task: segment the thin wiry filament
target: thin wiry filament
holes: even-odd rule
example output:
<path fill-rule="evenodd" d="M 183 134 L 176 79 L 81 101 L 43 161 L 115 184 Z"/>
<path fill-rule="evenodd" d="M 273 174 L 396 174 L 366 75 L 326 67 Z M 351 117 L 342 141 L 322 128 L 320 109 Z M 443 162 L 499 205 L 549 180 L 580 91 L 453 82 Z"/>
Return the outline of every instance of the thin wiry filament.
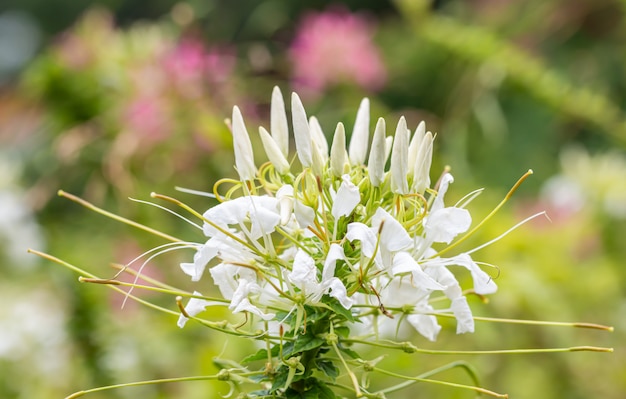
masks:
<path fill-rule="evenodd" d="M 131 200 L 135 202 L 141 203 L 153 206 L 163 210 L 172 214 L 188 223 L 196 228 L 202 231 L 202 227 L 194 222 L 172 210 L 158 204 L 147 201 L 132 198 L 128 198 Z"/>
<path fill-rule="evenodd" d="M 542 211 L 528 217 L 507 230 L 503 233 L 495 238 L 485 243 L 466 252 L 468 254 L 473 253 L 494 243 L 498 241 L 519 227 L 533 219 L 542 215 L 547 217 L 546 211 Z"/>
<path fill-rule="evenodd" d="M 176 245 L 169 244 L 165 244 L 159 247 L 154 248 L 146 253 L 143 254 L 139 257 L 130 262 L 126 267 L 130 266 L 134 262 L 144 256 L 148 253 L 160 248 L 165 248 L 153 254 L 146 259 L 138 269 L 135 277 L 132 284 L 137 284 L 141 274 L 146 265 L 153 259 L 163 254 L 171 252 L 176 250 L 188 248 L 197 248 L 199 244 L 193 243 L 175 243 Z M 134 287 L 130 287 L 122 303 L 121 308 L 124 308 L 126 302 L 132 292 Z"/>

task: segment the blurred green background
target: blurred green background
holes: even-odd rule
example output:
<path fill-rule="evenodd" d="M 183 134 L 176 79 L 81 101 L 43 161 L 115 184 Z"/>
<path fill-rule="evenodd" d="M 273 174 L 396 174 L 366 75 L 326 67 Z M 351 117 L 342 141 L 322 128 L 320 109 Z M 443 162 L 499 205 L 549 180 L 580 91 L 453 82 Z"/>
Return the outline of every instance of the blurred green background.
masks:
<path fill-rule="evenodd" d="M 449 164 L 456 179 L 450 195 L 459 198 L 475 188 L 487 188 L 471 207 L 475 222 L 488 213 L 528 168 L 535 170 L 508 205 L 477 234 L 467 248 L 488 241 L 531 214 L 546 209 L 552 221 L 536 219 L 478 253 L 476 259 L 497 265 L 499 291 L 488 304 L 472 301 L 475 316 L 603 323 L 616 326 L 613 334 L 589 330 L 477 323 L 476 334 L 457 336 L 448 324 L 434 345 L 415 335 L 415 345 L 440 349 L 508 349 L 592 345 L 616 347 L 615 354 L 585 353 L 448 357 L 416 355 L 392 355 L 380 365 L 416 375 L 461 357 L 475 364 L 484 387 L 518 398 L 623 398 L 626 391 L 626 269 L 626 112 L 626 2 L 617 0 L 487 0 L 307 1 L 271 0 L 135 1 L 3 0 L 0 15 L 0 302 L 0 398 L 58 398 L 83 388 L 138 380 L 216 373 L 215 355 L 239 360 L 252 349 L 247 342 L 232 341 L 192 323 L 180 331 L 172 318 L 132 303 L 121 309 L 121 296 L 102 286 L 79 284 L 73 273 L 25 253 L 28 247 L 46 251 L 106 278 L 115 274 L 109 264 L 127 262 L 162 241 L 105 218 L 55 195 L 59 188 L 74 193 L 102 207 L 188 240 L 198 240 L 181 221 L 160 210 L 130 201 L 128 197 L 148 199 L 151 191 L 177 196 L 201 211 L 213 202 L 175 191 L 175 186 L 210 191 L 216 179 L 234 175 L 231 138 L 224 123 L 235 103 L 241 107 L 252 135 L 259 124 L 268 126 L 271 87 L 299 91 L 310 115 L 316 115 L 328 134 L 339 119 L 350 129 L 361 97 L 370 97 L 373 119 L 383 115 L 389 124 L 404 114 L 413 130 L 422 119 L 437 135 L 432 178 Z M 226 384 L 194 382 L 117 390 L 91 398 L 217 398 L 229 392 Z M 195 289 L 177 265 L 192 256 L 191 252 L 164 255 L 150 262 L 143 272 L 186 289 Z M 472 398 L 468 392 L 422 384 L 394 394 L 393 398 Z M 148 299 L 175 310 L 172 298 L 141 292 Z M 460 370 L 441 374 L 443 380 L 472 383 Z"/>

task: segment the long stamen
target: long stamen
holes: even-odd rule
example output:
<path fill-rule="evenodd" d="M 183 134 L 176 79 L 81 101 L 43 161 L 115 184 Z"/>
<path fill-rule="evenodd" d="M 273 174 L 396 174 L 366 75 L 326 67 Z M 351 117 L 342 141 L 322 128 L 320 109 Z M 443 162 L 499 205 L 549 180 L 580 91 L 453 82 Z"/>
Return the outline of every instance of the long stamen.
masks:
<path fill-rule="evenodd" d="M 438 252 L 438 256 L 448 252 L 459 245 L 466 240 L 482 227 L 485 223 L 499 211 L 508 201 L 519 187 L 529 176 L 533 174 L 533 171 L 529 169 L 514 185 L 509 191 L 502 201 L 498 205 L 479 223 L 462 237 L 458 240 Z"/>

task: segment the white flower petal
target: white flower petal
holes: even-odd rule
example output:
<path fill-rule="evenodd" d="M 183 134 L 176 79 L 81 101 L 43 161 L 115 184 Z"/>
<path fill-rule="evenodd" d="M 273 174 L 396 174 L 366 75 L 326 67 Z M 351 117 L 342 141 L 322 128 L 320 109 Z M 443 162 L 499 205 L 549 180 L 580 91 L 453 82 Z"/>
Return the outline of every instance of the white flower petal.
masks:
<path fill-rule="evenodd" d="M 276 314 L 272 313 L 265 313 L 257 307 L 253 305 L 248 298 L 243 298 L 234 309 L 232 309 L 233 313 L 248 312 L 256 315 L 267 321 L 271 320 L 275 318 Z"/>
<path fill-rule="evenodd" d="M 346 288 L 343 284 L 340 279 L 335 277 L 328 281 L 324 283 L 325 291 L 327 291 L 330 296 L 338 300 L 342 306 L 346 309 L 350 309 L 353 304 L 353 300 L 347 296 L 347 292 Z"/>
<path fill-rule="evenodd" d="M 382 208 L 379 207 L 372 218 L 372 228 L 378 230 L 382 222 L 383 226 L 380 237 L 380 245 L 386 249 L 393 252 L 402 250 L 407 248 L 413 244 L 413 241 L 402 225 L 391 215 Z"/>
<path fill-rule="evenodd" d="M 467 210 L 460 208 L 452 207 L 444 208 L 444 197 L 450 183 L 454 181 L 453 177 L 449 174 L 445 174 L 441 180 L 437 196 L 433 202 L 429 215 L 424 219 L 423 224 L 426 238 L 432 242 L 438 242 L 449 243 L 459 234 L 467 231 L 471 224 L 471 215 Z"/>
<path fill-rule="evenodd" d="M 305 229 L 309 227 L 309 226 L 313 226 L 315 218 L 315 213 L 314 209 L 308 206 L 303 204 L 297 199 L 294 202 L 294 214 L 298 223 L 301 228 Z"/>
<path fill-rule="evenodd" d="M 212 260 L 216 256 L 218 252 L 216 248 L 210 245 L 201 245 L 198 249 L 194 256 L 194 263 L 181 263 L 180 266 L 184 273 L 192 277 L 192 281 L 199 281 L 202 276 L 208 262 Z"/>
<path fill-rule="evenodd" d="M 189 301 L 185 307 L 185 311 L 189 316 L 193 317 L 205 310 L 206 306 L 216 305 L 217 303 L 212 301 L 208 301 L 200 298 L 194 298 L 192 297 Z M 183 328 L 189 319 L 182 314 L 179 317 L 177 324 L 179 328 Z M 194 290 L 193 296 L 202 296 L 202 294 Z"/>
<path fill-rule="evenodd" d="M 425 272 L 434 279 L 440 284 L 445 287 L 443 291 L 447 298 L 452 300 L 462 296 L 462 290 L 456 278 L 452 272 L 442 265 L 441 264 L 436 266 L 432 267 L 425 266 Z"/>
<path fill-rule="evenodd" d="M 361 200 L 359 188 L 352 183 L 349 175 L 343 175 L 342 177 L 343 181 L 338 190 L 334 200 L 331 212 L 336 221 L 338 219 L 342 216 L 349 216 Z"/>
<path fill-rule="evenodd" d="M 416 329 L 416 331 L 429 340 L 435 342 L 441 327 L 438 323 L 436 317 L 432 315 L 418 314 L 412 314 L 407 317 L 407 321 Z"/>
<path fill-rule="evenodd" d="M 463 253 L 449 259 L 449 263 L 465 267 L 470 271 L 474 284 L 474 291 L 478 294 L 484 295 L 489 294 L 494 294 L 497 290 L 497 286 L 491 277 L 476 264 L 468 254 Z"/>
<path fill-rule="evenodd" d="M 273 165 L 280 174 L 287 174 L 289 171 L 289 164 L 287 160 L 281 151 L 278 145 L 266 129 L 262 127 L 259 127 L 259 132 L 263 146 L 268 158 Z"/>
<path fill-rule="evenodd" d="M 418 153 L 422 143 L 423 138 L 425 134 L 425 122 L 421 121 L 418 125 L 410 141 L 408 153 L 409 176 L 414 174 L 414 165 L 416 164 L 418 157 Z"/>
<path fill-rule="evenodd" d="M 249 269 L 225 263 L 222 263 L 214 267 L 210 268 L 210 273 L 214 281 L 215 285 L 217 285 L 223 297 L 230 300 L 239 286 L 238 278 L 243 278 L 252 281 L 255 277 L 255 272 Z"/>
<path fill-rule="evenodd" d="M 338 123 L 335 131 L 331 148 L 330 157 L 330 163 L 331 171 L 333 175 L 338 177 L 344 174 L 344 166 L 346 163 L 346 144 L 345 129 L 343 123 Z"/>
<path fill-rule="evenodd" d="M 257 239 L 263 235 L 272 233 L 280 222 L 279 203 L 277 198 L 265 196 L 247 196 L 241 198 L 248 199 L 249 215 L 251 223 L 250 238 L 254 240 Z"/>
<path fill-rule="evenodd" d="M 361 253 L 366 257 L 370 258 L 374 255 L 374 251 L 376 247 L 377 237 L 375 233 L 366 225 L 362 223 L 357 222 L 353 222 L 348 225 L 347 230 L 345 237 L 351 242 L 356 240 L 361 242 Z"/>
<path fill-rule="evenodd" d="M 335 272 L 336 260 L 344 260 L 345 258 L 343 247 L 333 242 L 330 247 L 325 261 L 322 273 L 322 282 L 328 281 L 334 277 Z"/>
<path fill-rule="evenodd" d="M 429 214 L 425 219 L 423 223 L 426 238 L 434 242 L 442 242 L 448 244 L 458 235 L 467 231 L 471 224 L 471 215 L 466 209 L 450 207 L 437 210 Z"/>
<path fill-rule="evenodd" d="M 408 167 L 408 132 L 405 118 L 401 117 L 396 128 L 391 157 L 391 164 L 390 168 L 391 174 L 391 188 L 394 193 L 401 194 L 408 194 L 408 183 L 407 179 Z"/>
<path fill-rule="evenodd" d="M 236 105 L 233 109 L 232 118 L 232 128 L 234 152 L 236 168 L 242 182 L 243 181 L 251 181 L 255 179 L 256 173 L 256 169 L 251 142 L 240 111 Z"/>
<path fill-rule="evenodd" d="M 294 206 L 293 191 L 294 193 L 293 186 L 285 184 L 276 193 L 276 198 L 278 199 L 279 203 L 280 221 L 281 225 L 285 225 L 290 221 Z"/>
<path fill-rule="evenodd" d="M 363 98 L 358 109 L 354 127 L 351 138 L 349 148 L 349 157 L 351 165 L 363 165 L 366 159 L 369 139 L 369 131 L 370 109 L 369 98 Z"/>
<path fill-rule="evenodd" d="M 442 176 L 439 186 L 437 196 L 433 202 L 430 211 L 431 213 L 443 208 L 444 208 L 444 198 L 450 184 L 454 182 L 454 177 L 449 173 L 447 173 Z"/>
<path fill-rule="evenodd" d="M 300 99 L 296 93 L 292 93 L 291 105 L 292 115 L 292 122 L 293 126 L 295 143 L 298 157 L 303 167 L 306 168 L 312 166 L 312 152 L 311 148 L 312 144 L 311 136 L 305 109 Z"/>
<path fill-rule="evenodd" d="M 393 141 L 394 137 L 392 136 L 387 136 L 385 139 L 385 165 L 389 159 L 392 149 L 393 145 Z"/>
<path fill-rule="evenodd" d="M 385 121 L 383 118 L 379 118 L 376 125 L 369 157 L 368 162 L 369 175 L 371 183 L 375 187 L 380 186 L 384 180 L 385 175 L 386 151 L 386 132 Z"/>
<path fill-rule="evenodd" d="M 394 255 L 393 261 L 392 272 L 394 276 L 400 274 L 407 273 L 411 273 L 413 285 L 425 290 L 442 290 L 446 288 L 440 284 L 423 271 L 421 267 L 409 253 L 405 252 L 399 252 Z"/>
<path fill-rule="evenodd" d="M 279 202 L 277 198 L 266 196 L 254 196 L 250 195 L 232 199 L 221 203 L 215 206 L 204 213 L 204 218 L 221 227 L 222 229 L 227 230 L 229 225 L 237 225 L 249 221 L 252 225 L 250 239 L 256 240 L 263 235 L 273 232 L 280 221 Z M 206 222 L 203 227 L 205 235 L 210 237 L 219 233 L 218 229 Z"/>
<path fill-rule="evenodd" d="M 288 125 L 283 96 L 278 86 L 275 86 L 272 92 L 271 105 L 270 127 L 272 136 L 283 156 L 287 158 L 289 154 L 289 136 Z"/>
<path fill-rule="evenodd" d="M 238 282 L 238 286 L 234 293 L 229 307 L 234 313 L 243 312 L 249 312 L 259 316 L 265 320 L 270 320 L 274 318 L 275 314 L 266 314 L 257 307 L 252 304 L 249 298 L 250 295 L 260 294 L 262 288 L 257 284 L 244 278 L 240 278 Z"/>
<path fill-rule="evenodd" d="M 466 297 L 462 296 L 452 300 L 451 309 L 453 312 L 457 321 L 457 328 L 456 333 L 461 334 L 469 332 L 472 333 L 474 332 L 474 322 L 471 310 L 467 302 Z"/>
<path fill-rule="evenodd" d="M 414 192 L 421 193 L 430 187 L 430 169 L 432 161 L 433 141 L 435 141 L 431 132 L 427 132 L 421 141 L 421 142 L 414 166 L 414 170 L 413 172 L 414 178 L 412 186 Z"/>
<path fill-rule="evenodd" d="M 314 115 L 309 118 L 309 124 L 312 142 L 318 149 L 323 158 L 325 164 L 328 159 L 328 154 L 329 150 L 328 143 L 326 139 L 325 135 L 318 120 Z"/>
<path fill-rule="evenodd" d="M 292 271 L 289 275 L 289 281 L 302 287 L 304 284 L 313 282 L 318 283 L 317 270 L 314 259 L 301 249 L 296 254 L 296 255 L 293 261 Z"/>

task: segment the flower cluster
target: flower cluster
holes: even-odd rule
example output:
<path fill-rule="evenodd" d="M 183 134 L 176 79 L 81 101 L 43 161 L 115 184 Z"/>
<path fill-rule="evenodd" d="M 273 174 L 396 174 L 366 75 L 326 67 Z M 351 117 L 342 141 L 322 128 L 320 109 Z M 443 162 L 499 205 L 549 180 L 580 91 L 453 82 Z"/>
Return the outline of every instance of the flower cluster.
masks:
<path fill-rule="evenodd" d="M 293 83 L 301 93 L 313 96 L 321 94 L 328 87 L 349 84 L 373 91 L 380 89 L 386 83 L 387 71 L 379 50 L 373 42 L 374 28 L 372 22 L 362 15 L 348 12 L 342 9 L 331 9 L 319 13 L 309 12 L 300 23 L 289 51 L 289 57 L 293 66 Z"/>
<path fill-rule="evenodd" d="M 496 284 L 472 257 L 475 252 L 511 231 L 463 253 L 455 249 L 501 207 L 529 173 L 523 176 L 499 205 L 489 215 L 470 230 L 472 219 L 465 206 L 481 192 L 474 191 L 452 206 L 444 198 L 454 178 L 446 168 L 433 185 L 430 179 L 434 137 L 421 122 L 411 133 L 403 116 L 397 123 L 394 135 L 387 136 L 385 120 L 379 118 L 370 141 L 369 100 L 361 101 L 348 147 L 344 125 L 338 122 L 330 146 L 316 117 L 308 117 L 297 94 L 291 96 L 291 131 L 281 91 L 276 87 L 272 94 L 270 130 L 259 127 L 260 141 L 269 160 L 257 168 L 252 143 L 239 108 L 234 107 L 230 124 L 239 179 L 222 179 L 215 184 L 213 196 L 220 202 L 202 214 L 178 200 L 157 194 L 152 196 L 175 203 L 202 221 L 200 225 L 178 214 L 207 237 L 200 242 L 185 241 L 101 209 L 62 190 L 59 194 L 95 211 L 171 241 L 136 258 L 129 265 L 149 254 L 143 265 L 160 254 L 178 249 L 195 249 L 193 260 L 179 265 L 195 284 L 204 284 L 209 275 L 221 296 L 207 296 L 207 285 L 191 294 L 122 266 L 119 273 L 128 272 L 137 279 L 131 284 L 118 279 L 102 279 L 61 259 L 33 250 L 29 251 L 81 274 L 80 281 L 104 284 L 148 306 L 179 317 L 178 326 L 182 328 L 191 319 L 214 330 L 264 343 L 263 347 L 240 361 L 213 359 L 220 370 L 216 375 L 156 380 L 102 387 L 77 392 L 67 398 L 74 398 L 88 393 L 127 386 L 177 381 L 210 380 L 227 381 L 240 398 L 338 398 L 337 389 L 356 397 L 379 398 L 417 382 L 442 384 L 502 398 L 508 396 L 474 386 L 429 379 L 433 375 L 459 366 L 476 378 L 466 363 L 458 360 L 416 376 L 403 375 L 377 366 L 382 357 L 368 360 L 356 351 L 366 347 L 377 347 L 411 353 L 487 353 L 421 349 L 409 342 L 397 341 L 400 327 L 412 328 L 428 340 L 434 341 L 441 329 L 437 318 L 456 318 L 457 333 L 474 332 L 474 319 L 466 297 L 468 293 L 484 295 L 496 292 Z M 179 313 L 137 297 L 119 287 L 141 288 L 175 295 Z M 225 306 L 243 319 L 235 322 L 209 320 L 198 315 L 210 306 Z M 500 322 L 581 327 L 612 331 L 612 327 L 593 324 L 501 319 Z M 370 372 L 402 379 L 400 383 L 380 389 L 369 387 Z M 566 348 L 550 348 L 550 352 L 588 351 L 611 352 L 611 348 L 586 346 Z M 490 350 L 488 353 L 533 353 L 545 349 Z M 472 287 L 462 288 L 460 281 L 472 280 Z M 290 151 L 290 144 L 295 142 L 295 156 Z M 138 284 L 139 277 L 151 285 Z M 185 307 L 182 297 L 190 298 Z"/>
<path fill-rule="evenodd" d="M 385 119 L 378 119 L 370 145 L 370 116 L 368 98 L 361 102 L 348 148 L 344 125 L 338 122 L 330 146 L 317 118 L 308 116 L 297 94 L 291 96 L 291 121 L 298 162 L 290 159 L 289 123 L 282 94 L 277 87 L 272 93 L 270 131 L 259 127 L 260 138 L 269 161 L 257 168 L 254 162 L 253 148 L 239 108 L 234 106 L 231 123 L 238 180 L 222 198 L 217 192 L 223 182 L 216 184 L 216 194 L 222 202 L 204 213 L 202 230 L 208 241 L 189 245 L 197 250 L 192 263 L 181 263 L 181 269 L 195 281 L 199 281 L 207 269 L 233 313 L 245 312 L 266 321 L 284 322 L 295 315 L 291 328 L 301 329 L 310 312 L 332 309 L 345 325 L 356 317 L 375 332 L 405 321 L 427 339 L 434 341 L 441 328 L 435 316 L 440 313 L 453 314 L 457 321 L 457 333 L 474 332 L 474 321 L 463 290 L 449 266 L 460 266 L 468 270 L 473 280 L 473 292 L 481 295 L 494 293 L 497 288 L 492 278 L 466 253 L 445 257 L 434 245 L 449 244 L 470 227 L 472 219 L 465 207 L 474 195 L 453 206 L 446 205 L 444 197 L 454 178 L 446 170 L 431 189 L 430 170 L 434 138 L 422 122 L 411 133 L 403 116 L 398 122 L 393 136 L 387 136 Z M 197 292 L 179 318 L 179 326 L 215 302 L 204 299 Z"/>

